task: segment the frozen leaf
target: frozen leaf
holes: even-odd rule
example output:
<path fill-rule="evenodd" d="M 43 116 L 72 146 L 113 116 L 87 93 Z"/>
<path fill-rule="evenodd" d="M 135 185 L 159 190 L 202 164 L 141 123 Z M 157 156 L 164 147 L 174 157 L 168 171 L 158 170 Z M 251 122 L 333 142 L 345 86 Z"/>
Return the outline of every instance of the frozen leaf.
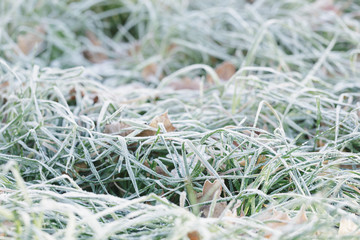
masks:
<path fill-rule="evenodd" d="M 154 128 L 156 129 L 158 128 L 158 124 L 161 123 L 163 124 L 167 132 L 172 132 L 176 130 L 176 129 L 172 124 L 168 116 L 168 113 L 166 112 L 162 114 L 153 118 L 149 125 L 149 126 Z M 144 130 L 138 135 L 136 136 L 152 136 L 156 134 L 156 131 L 150 130 Z"/>
<path fill-rule="evenodd" d="M 126 136 L 133 132 L 133 130 L 128 128 L 130 128 L 130 125 L 127 124 L 122 122 L 115 122 L 117 123 L 113 123 L 105 125 L 104 133 L 112 134 L 116 134 L 122 136 Z"/>
<path fill-rule="evenodd" d="M 360 236 L 360 232 L 359 228 L 360 226 L 352 221 L 352 220 L 346 217 L 342 217 L 340 221 L 339 229 L 338 231 L 338 235 L 342 236 L 345 235 L 355 234 Z"/>
<path fill-rule="evenodd" d="M 23 34 L 19 35 L 17 38 L 17 44 L 23 54 L 28 55 L 35 47 L 43 42 L 43 40 L 41 37 L 45 32 L 45 30 L 41 27 L 36 27 L 34 32 L 30 32 Z"/>

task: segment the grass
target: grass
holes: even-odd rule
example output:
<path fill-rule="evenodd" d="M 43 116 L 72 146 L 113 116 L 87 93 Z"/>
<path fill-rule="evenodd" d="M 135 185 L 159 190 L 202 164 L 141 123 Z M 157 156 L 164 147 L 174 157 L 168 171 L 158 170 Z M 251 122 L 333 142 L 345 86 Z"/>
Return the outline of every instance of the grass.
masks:
<path fill-rule="evenodd" d="M 356 238 L 360 212 L 359 137 L 359 51 L 360 27 L 358 14 L 360 3 L 356 1 L 339 1 L 326 6 L 309 1 L 281 0 L 256 1 L 252 4 L 242 1 L 104 1 L 87 0 L 77 1 L 4 0 L 0 4 L 1 25 L 0 32 L 0 165 L 0 239 L 7 239 L 230 239 L 331 239 Z M 214 181 L 221 180 L 222 188 L 221 198 L 201 203 L 196 200 L 206 180 Z M 219 217 L 204 217 L 201 212 L 205 204 L 211 204 L 209 212 L 218 207 L 217 201 L 226 203 L 236 214 L 223 214 Z M 237 70 L 228 81 L 223 81 L 216 67 L 225 61 L 231 62 Z M 149 122 L 166 111 L 177 131 L 169 131 L 164 122 L 153 128 Z M 175 89 L 175 84 L 188 88 L 185 77 L 198 84 L 195 89 Z M 108 125 L 122 123 L 120 129 L 107 131 Z M 306 214 L 306 221 L 296 222 L 297 214 Z M 155 134 L 141 134 L 145 130 L 157 130 Z M 292 220 L 279 217 L 279 213 L 287 214 Z M 344 226 L 351 228 L 343 232 Z"/>

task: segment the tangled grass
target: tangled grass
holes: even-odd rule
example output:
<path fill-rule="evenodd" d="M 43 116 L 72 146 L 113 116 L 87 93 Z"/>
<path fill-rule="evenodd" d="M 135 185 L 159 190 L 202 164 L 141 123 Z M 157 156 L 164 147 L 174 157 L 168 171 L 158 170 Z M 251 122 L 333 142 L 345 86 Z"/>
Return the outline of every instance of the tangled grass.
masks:
<path fill-rule="evenodd" d="M 356 1 L 338 2 L 282 0 L 255 1 L 251 4 L 245 1 L 104 1 L 86 0 L 76 1 L 6 0 L 1 2 L 0 55 L 0 162 L 2 167 L 0 181 L 0 238 L 77 239 L 215 239 L 303 239 L 356 238 L 360 211 L 359 103 L 360 3 Z M 206 180 L 219 181 L 222 186 L 221 198 L 202 203 L 195 200 Z M 161 121 L 155 129 L 148 123 L 166 111 L 176 131 L 170 131 Z M 223 79 L 218 69 L 225 60 L 238 70 L 228 79 Z M 217 201 L 225 203 L 231 213 L 211 218 L 211 212 L 219 205 Z M 210 214 L 204 217 L 200 212 L 204 204 L 210 204 Z M 286 214 L 287 218 L 268 217 L 270 211 Z M 306 218 L 300 222 L 294 221 L 299 214 Z M 115 132 L 109 126 L 118 126 Z"/>

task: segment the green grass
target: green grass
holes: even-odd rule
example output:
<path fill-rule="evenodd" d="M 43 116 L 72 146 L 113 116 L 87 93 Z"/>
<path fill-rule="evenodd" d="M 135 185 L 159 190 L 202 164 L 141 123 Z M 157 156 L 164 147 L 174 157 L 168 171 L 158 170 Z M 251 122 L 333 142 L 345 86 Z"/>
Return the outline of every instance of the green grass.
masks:
<path fill-rule="evenodd" d="M 202 239 L 261 239 L 269 235 L 273 239 L 344 239 L 339 233 L 340 220 L 350 220 L 359 227 L 360 199 L 359 69 L 360 1 L 337 1 L 334 6 L 340 13 L 310 1 L 282 0 L 257 0 L 252 4 L 241 1 L 222 0 L 194 1 L 104 1 L 86 0 L 76 1 L 6 0 L 0 2 L 0 113 L 0 239 L 188 239 L 188 233 L 196 231 Z M 221 201 L 227 203 L 230 210 L 236 205 L 237 216 L 201 217 L 202 204 L 196 202 L 196 193 L 202 192 L 204 181 L 222 179 Z M 269 213 L 274 210 L 286 213 L 293 219 L 303 208 L 308 219 L 300 225 L 291 221 L 282 227 L 271 227 Z M 138 136 L 144 130 L 151 130 L 150 120 L 166 111 L 177 131 L 167 132 L 164 124 L 160 124 L 154 136 Z M 237 72 L 227 81 L 220 80 L 215 70 L 217 65 L 228 60 L 236 66 Z M 200 87 L 195 90 L 174 90 L 174 84 L 179 82 L 184 76 L 198 82 Z M 34 32 L 38 40 L 27 54 L 19 48 L 19 37 L 30 38 Z M 126 126 L 127 135 L 105 131 L 106 126 L 120 122 Z M 152 77 L 145 74 L 150 64 L 157 67 Z M 94 33 L 101 44 L 90 41 L 89 32 Z M 357 233 L 348 231 L 348 239 L 357 238 Z M 92 61 L 88 56 L 95 56 L 100 62 Z M 210 74 L 214 82 L 208 81 Z"/>

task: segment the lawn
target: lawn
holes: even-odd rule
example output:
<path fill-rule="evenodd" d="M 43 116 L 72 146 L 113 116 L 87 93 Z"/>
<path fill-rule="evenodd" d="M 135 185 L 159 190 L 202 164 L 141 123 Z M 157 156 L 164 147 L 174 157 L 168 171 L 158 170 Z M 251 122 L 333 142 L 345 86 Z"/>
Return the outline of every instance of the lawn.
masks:
<path fill-rule="evenodd" d="M 105 0 L 1 0 L 0 8 L 0 239 L 188 239 L 193 240 L 252 239 L 359 239 L 360 233 L 360 0 L 302 0 Z"/>

